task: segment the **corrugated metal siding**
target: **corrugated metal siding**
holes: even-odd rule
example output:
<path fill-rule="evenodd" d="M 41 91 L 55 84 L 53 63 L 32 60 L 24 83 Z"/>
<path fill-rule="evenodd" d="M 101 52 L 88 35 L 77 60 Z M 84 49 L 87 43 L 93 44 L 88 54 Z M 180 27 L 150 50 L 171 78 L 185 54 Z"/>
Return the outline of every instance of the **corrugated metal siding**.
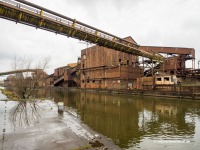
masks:
<path fill-rule="evenodd" d="M 82 50 L 81 55 L 81 88 L 98 88 L 119 89 L 124 89 L 128 87 L 128 84 L 132 86 L 135 79 L 135 82 L 137 78 L 141 76 L 141 71 L 139 67 L 134 67 L 136 61 L 137 61 L 138 57 L 136 56 L 114 50 L 99 46 L 93 46 L 93 47 Z"/>

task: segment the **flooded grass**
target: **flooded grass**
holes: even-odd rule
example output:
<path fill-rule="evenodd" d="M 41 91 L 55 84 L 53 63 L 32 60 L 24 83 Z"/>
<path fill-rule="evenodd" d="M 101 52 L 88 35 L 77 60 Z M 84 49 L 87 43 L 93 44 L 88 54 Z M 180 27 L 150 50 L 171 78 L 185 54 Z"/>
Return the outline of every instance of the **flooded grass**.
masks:
<path fill-rule="evenodd" d="M 87 145 L 80 148 L 76 148 L 72 150 L 86 150 L 91 148 L 91 146 L 89 145 Z"/>
<path fill-rule="evenodd" d="M 4 89 L 0 89 L 0 90 L 2 93 L 3 94 L 7 96 L 7 98 L 11 99 L 12 100 L 17 100 L 15 101 L 19 100 L 19 97 L 12 92 L 9 91 Z"/>

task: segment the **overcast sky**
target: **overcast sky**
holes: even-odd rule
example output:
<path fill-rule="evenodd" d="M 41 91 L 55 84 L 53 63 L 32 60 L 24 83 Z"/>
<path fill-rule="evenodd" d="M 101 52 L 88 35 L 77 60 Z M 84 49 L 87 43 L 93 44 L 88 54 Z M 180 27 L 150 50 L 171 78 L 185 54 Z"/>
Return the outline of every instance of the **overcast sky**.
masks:
<path fill-rule="evenodd" d="M 80 21 L 105 31 L 120 37 L 132 36 L 138 44 L 142 45 L 157 46 L 180 47 L 194 48 L 196 51 L 196 69 L 197 67 L 197 61 L 200 60 L 200 14 L 200 0 L 31 0 L 27 0 L 36 4 L 57 12 L 71 18 L 75 18 Z M 30 58 L 36 62 L 45 57 L 50 55 L 51 59 L 50 68 L 48 69 L 48 73 L 52 73 L 54 68 L 63 66 L 69 63 L 77 62 L 77 59 L 80 55 L 81 49 L 87 48 L 87 45 L 82 43 L 78 40 L 59 35 L 31 27 L 19 24 L 6 20 L 0 18 L 0 72 L 11 70 L 14 56 L 25 56 Z"/>

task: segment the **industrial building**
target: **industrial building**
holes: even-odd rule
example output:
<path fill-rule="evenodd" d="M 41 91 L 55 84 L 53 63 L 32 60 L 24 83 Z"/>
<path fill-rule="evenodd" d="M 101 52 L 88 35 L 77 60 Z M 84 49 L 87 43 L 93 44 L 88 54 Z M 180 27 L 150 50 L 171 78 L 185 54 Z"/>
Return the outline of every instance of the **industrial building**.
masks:
<path fill-rule="evenodd" d="M 140 46 L 139 49 L 146 52 L 150 53 L 164 56 L 163 61 L 157 61 L 136 55 L 114 50 L 112 49 L 97 45 L 86 48 L 81 51 L 81 56 L 76 63 L 72 63 L 62 67 L 57 68 L 54 70 L 54 74 L 48 76 L 44 74 L 46 81 L 41 83 L 40 82 L 40 86 L 58 86 L 67 88 L 72 87 L 79 87 L 83 89 L 144 89 L 155 89 L 156 86 L 168 85 L 169 86 L 175 85 L 181 81 L 181 79 L 189 78 L 193 78 L 200 79 L 200 69 L 194 69 L 195 51 L 193 48 L 164 47 L 148 46 Z M 137 44 L 131 36 L 122 39 L 130 43 Z M 192 60 L 192 68 L 186 68 L 186 61 Z M 7 84 L 9 84 L 10 79 L 8 76 Z"/>
<path fill-rule="evenodd" d="M 192 48 L 166 47 L 150 46 L 140 46 L 139 50 L 145 51 L 152 54 L 161 55 L 164 57 L 163 61 L 157 61 L 143 57 L 134 54 L 130 54 L 120 51 L 118 51 L 101 46 L 96 45 L 86 48 L 81 51 L 81 56 L 76 63 L 69 64 L 65 66 L 54 69 L 53 82 L 53 86 L 72 87 L 79 87 L 83 89 L 144 89 L 145 86 L 150 87 L 153 89 L 155 85 L 174 85 L 180 82 L 180 78 L 184 78 L 191 77 L 191 74 L 195 75 L 195 77 L 199 77 L 199 70 L 195 69 L 194 63 L 195 57 L 195 50 Z M 137 44 L 131 36 L 122 39 L 130 43 Z M 192 60 L 192 68 L 186 68 L 186 61 Z"/>
<path fill-rule="evenodd" d="M 189 48 L 171 47 L 167 47 L 149 46 L 140 46 L 140 48 L 139 49 L 144 51 L 152 53 L 161 54 L 165 57 L 164 62 L 160 63 L 158 63 L 150 69 L 151 71 L 145 70 L 145 76 L 151 76 L 156 72 L 158 71 L 164 73 L 168 75 L 175 75 L 179 77 L 185 77 L 188 75 L 188 71 L 190 70 L 194 70 L 195 66 L 194 64 L 195 60 L 195 51 L 193 48 Z M 190 60 L 192 61 L 192 68 L 186 68 L 186 61 L 187 61 Z M 142 63 L 147 63 L 147 66 L 153 62 L 149 61 L 145 61 Z M 155 71 L 152 72 L 152 69 L 153 70 Z"/>
<path fill-rule="evenodd" d="M 140 67 L 139 66 L 138 60 L 138 56 L 132 54 L 128 54 L 120 51 L 118 51 L 100 46 L 96 45 L 89 48 L 87 48 L 81 51 L 81 69 L 80 67 L 81 73 L 80 77 L 81 83 L 81 88 L 91 88 L 112 89 L 125 89 L 129 88 L 131 89 L 135 87 L 136 86 L 136 82 L 138 77 L 141 77 L 142 71 Z M 124 39 L 130 42 L 135 43 L 135 41 L 130 37 L 128 37 Z"/>
<path fill-rule="evenodd" d="M 80 63 L 78 61 L 77 63 L 73 63 L 69 64 L 66 66 L 60 67 L 55 69 L 54 72 L 53 78 L 54 78 L 53 86 L 58 86 L 67 87 L 65 88 L 70 87 L 80 87 L 80 83 L 79 70 Z"/>
<path fill-rule="evenodd" d="M 95 46 L 81 50 L 81 59 L 73 66 L 69 66 L 69 65 L 55 69 L 54 75 L 50 77 L 46 83 L 46 85 L 69 87 L 93 88 L 110 89 L 130 89 L 138 87 L 137 85 L 138 81 L 142 81 L 141 84 L 143 87 L 145 78 L 152 79 L 148 83 L 152 83 L 153 86 L 157 82 L 161 84 L 177 84 L 168 76 L 175 76 L 178 78 L 193 78 L 200 79 L 200 69 L 195 69 L 194 63 L 195 57 L 195 50 L 192 48 L 166 47 L 146 46 L 139 46 L 130 36 L 124 39 L 101 30 L 71 18 L 62 15 L 47 9 L 41 7 L 26 1 L 15 1 L 10 3 L 5 0 L 1 2 L 1 18 L 20 23 L 37 28 L 38 28 L 59 34 L 95 44 Z M 186 68 L 185 62 L 188 60 L 192 60 L 192 68 Z M 158 82 L 154 80 L 158 78 Z"/>

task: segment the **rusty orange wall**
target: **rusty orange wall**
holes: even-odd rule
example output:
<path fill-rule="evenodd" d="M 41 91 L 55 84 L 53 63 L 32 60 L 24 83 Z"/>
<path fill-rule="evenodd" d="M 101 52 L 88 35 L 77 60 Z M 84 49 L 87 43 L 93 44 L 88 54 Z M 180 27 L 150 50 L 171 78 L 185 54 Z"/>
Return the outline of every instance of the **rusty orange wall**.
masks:
<path fill-rule="evenodd" d="M 142 89 L 144 84 L 145 87 L 146 85 L 150 86 L 154 85 L 154 77 L 140 77 L 142 78 L 137 78 L 137 89 Z"/>
<path fill-rule="evenodd" d="M 99 46 L 93 46 L 93 47 L 82 50 L 81 55 L 81 69 L 83 69 L 83 65 L 84 63 L 84 68 L 90 68 L 104 66 L 115 66 L 119 64 L 119 59 L 121 59 L 121 62 L 126 63 L 127 63 L 127 60 L 129 60 L 129 64 L 135 63 L 137 61 L 138 57 L 133 55 L 121 52 L 114 50 Z M 83 59 L 83 56 L 86 55 L 86 59 Z"/>
<path fill-rule="evenodd" d="M 54 76 L 58 76 L 58 70 L 56 69 L 54 69 Z"/>
<path fill-rule="evenodd" d="M 98 46 L 94 46 L 81 51 L 81 88 L 84 88 L 86 85 L 86 88 L 99 88 L 99 87 L 103 88 L 118 89 L 127 88 L 129 82 L 134 82 L 131 80 L 135 79 L 140 76 L 141 71 L 139 67 L 133 67 L 135 66 L 135 62 L 138 61 L 138 57 L 136 56 L 121 52 L 106 48 Z M 101 84 L 100 85 L 97 81 L 101 80 Z M 126 81 L 121 82 L 122 79 L 126 79 Z M 84 54 L 86 57 L 86 59 L 84 59 Z M 129 60 L 129 62 L 127 65 L 127 60 Z M 119 59 L 121 59 L 121 62 L 119 62 Z M 92 81 L 94 80 L 95 82 Z"/>
<path fill-rule="evenodd" d="M 114 68 L 106 69 L 106 78 L 120 78 L 120 71 L 119 67 Z"/>
<path fill-rule="evenodd" d="M 87 81 L 83 83 L 82 81 L 81 84 L 81 88 L 89 88 L 94 89 L 98 88 L 105 89 L 127 89 L 128 87 L 128 83 L 132 83 L 133 87 L 134 88 L 136 84 L 136 80 L 128 80 L 112 79 L 108 79 L 104 80 L 100 81 L 102 82 L 97 81 L 96 80 L 94 84 L 92 81 L 87 82 Z"/>
<path fill-rule="evenodd" d="M 64 81 L 67 81 L 68 79 L 68 74 L 66 70 L 64 73 Z"/>
<path fill-rule="evenodd" d="M 178 58 L 179 57 L 175 57 L 173 58 L 169 58 L 167 59 L 169 60 L 165 61 L 164 66 L 164 70 L 170 70 L 181 69 L 180 62 Z"/>

